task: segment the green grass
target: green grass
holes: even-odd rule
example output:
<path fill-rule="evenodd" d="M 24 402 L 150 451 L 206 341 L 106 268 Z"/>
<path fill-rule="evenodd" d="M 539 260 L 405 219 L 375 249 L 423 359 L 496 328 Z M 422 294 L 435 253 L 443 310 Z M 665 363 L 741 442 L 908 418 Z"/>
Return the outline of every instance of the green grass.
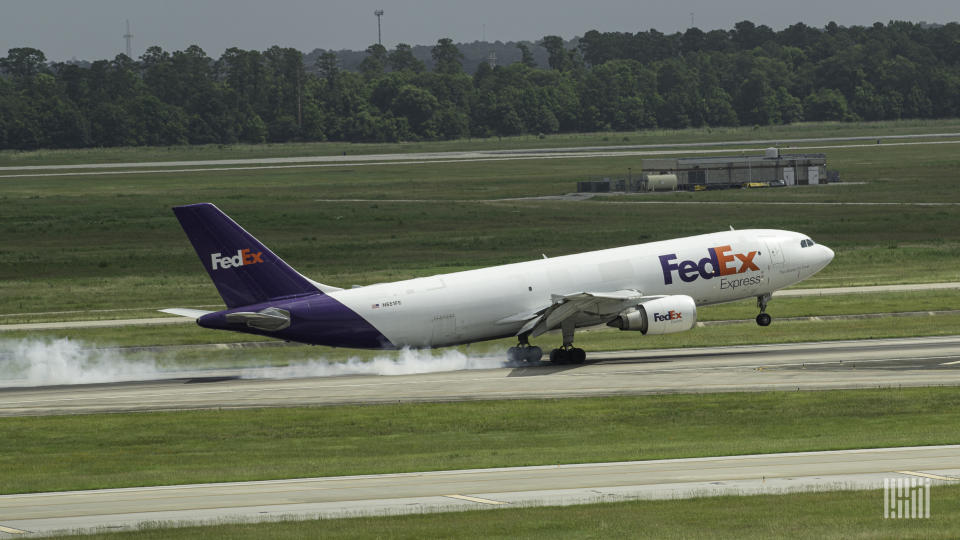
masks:
<path fill-rule="evenodd" d="M 955 145 L 901 146 L 870 145 L 828 150 L 829 167 L 840 169 L 844 179 L 863 184 L 598 199 L 584 202 L 544 201 L 494 201 L 503 198 L 574 192 L 576 181 L 589 176 L 615 176 L 640 167 L 640 157 L 622 157 L 250 170 L 23 178 L 0 178 L 0 235 L 0 322 L 88 318 L 87 314 L 29 315 L 35 313 L 126 308 L 139 317 L 159 307 L 216 305 L 221 302 L 169 209 L 172 205 L 209 200 L 218 204 L 294 266 L 316 280 L 341 286 L 389 281 L 668 238 L 736 227 L 771 227 L 802 231 L 837 250 L 835 262 L 802 286 L 839 286 L 960 280 L 960 215 L 954 207 L 772 204 L 809 202 L 856 203 L 960 202 L 960 158 Z M 632 142 L 737 140 L 767 138 L 957 131 L 960 121 L 869 124 L 820 124 L 746 130 L 698 130 L 622 135 Z M 105 149 L 102 155 L 127 161 L 149 161 L 166 152 L 180 160 L 191 156 L 180 151 L 221 154 L 300 155 L 325 152 L 323 145 L 266 145 L 257 148 Z M 370 151 L 433 150 L 495 143 L 463 141 L 451 144 L 363 147 Z M 65 151 L 66 160 L 95 161 L 101 150 Z M 32 157 L 4 154 L 5 158 L 55 163 L 62 154 L 42 153 Z M 520 139 L 503 142 L 504 147 L 534 146 L 536 140 Z M 602 135 L 583 139 L 585 144 L 611 142 L 610 134 Z M 387 202 L 382 199 L 424 199 L 409 203 Z M 378 202 L 346 202 L 354 198 L 382 200 Z M 661 201 L 667 204 L 634 204 L 629 202 Z M 715 202 L 724 204 L 669 204 Z"/>
<path fill-rule="evenodd" d="M 199 411 L 0 418 L 0 467 L 5 473 L 0 492 L 9 493 L 433 470 L 629 460 L 917 445 L 960 443 L 960 397 L 953 387 L 840 391 L 701 394 L 578 399 L 389 404 L 385 405 Z"/>
<path fill-rule="evenodd" d="M 960 537 L 960 485 L 931 487 L 931 519 L 882 519 L 881 490 L 848 491 L 778 495 L 712 497 L 680 500 L 638 501 L 559 507 L 505 508 L 464 512 L 381 517 L 296 521 L 250 525 L 225 525 L 176 529 L 150 529 L 132 532 L 90 535 L 82 538 L 110 540 L 192 539 L 327 538 L 356 539 L 379 538 L 432 539 L 464 537 L 518 539 L 593 538 L 646 538 L 669 539 L 709 538 L 761 539 L 883 538 L 950 539 Z"/>

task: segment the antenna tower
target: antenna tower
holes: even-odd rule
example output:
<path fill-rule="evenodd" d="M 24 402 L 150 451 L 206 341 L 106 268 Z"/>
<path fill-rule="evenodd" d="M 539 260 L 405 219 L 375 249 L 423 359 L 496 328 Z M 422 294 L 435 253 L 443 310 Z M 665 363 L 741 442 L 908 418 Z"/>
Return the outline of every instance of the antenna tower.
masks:
<path fill-rule="evenodd" d="M 126 33 L 122 36 L 126 41 L 126 56 L 132 59 L 132 40 L 133 36 L 130 29 L 130 24 L 129 20 L 126 20 Z"/>
<path fill-rule="evenodd" d="M 378 44 L 382 45 L 381 32 L 381 18 L 384 14 L 384 10 L 378 8 L 374 13 L 377 18 L 378 23 Z"/>

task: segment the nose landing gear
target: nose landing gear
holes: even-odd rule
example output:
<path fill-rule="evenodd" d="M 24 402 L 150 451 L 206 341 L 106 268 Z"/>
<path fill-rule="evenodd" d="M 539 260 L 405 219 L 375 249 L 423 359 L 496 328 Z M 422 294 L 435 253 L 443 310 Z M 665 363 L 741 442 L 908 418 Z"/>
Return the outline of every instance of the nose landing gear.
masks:
<path fill-rule="evenodd" d="M 760 311 L 756 318 L 756 322 L 759 326 L 764 327 L 769 326 L 772 321 L 772 317 L 765 312 L 768 302 L 771 298 L 771 294 L 764 294 L 757 297 L 757 305 Z"/>

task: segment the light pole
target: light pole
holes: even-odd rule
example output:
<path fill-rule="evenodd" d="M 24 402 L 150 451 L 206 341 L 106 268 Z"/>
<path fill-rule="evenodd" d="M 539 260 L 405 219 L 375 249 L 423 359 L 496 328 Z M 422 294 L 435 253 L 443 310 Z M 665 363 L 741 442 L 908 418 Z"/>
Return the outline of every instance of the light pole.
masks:
<path fill-rule="evenodd" d="M 377 18 L 378 22 L 378 44 L 382 45 L 381 32 L 381 18 L 384 14 L 384 10 L 379 9 L 374 12 Z"/>

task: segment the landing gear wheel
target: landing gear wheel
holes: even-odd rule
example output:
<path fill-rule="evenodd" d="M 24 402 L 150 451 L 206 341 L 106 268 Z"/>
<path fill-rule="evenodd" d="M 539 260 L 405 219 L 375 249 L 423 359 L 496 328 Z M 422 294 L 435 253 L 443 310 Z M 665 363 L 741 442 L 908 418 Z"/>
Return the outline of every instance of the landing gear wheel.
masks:
<path fill-rule="evenodd" d="M 765 313 L 761 313 L 756 317 L 756 321 L 759 326 L 764 327 L 768 326 L 772 323 L 772 318 L 769 314 Z"/>
<path fill-rule="evenodd" d="M 510 347 L 507 352 L 507 358 L 510 363 L 535 363 L 540 361 L 543 355 L 543 351 L 540 347 L 525 345 L 527 346 L 521 345 L 520 346 Z"/>
<path fill-rule="evenodd" d="M 553 349 L 550 354 L 550 361 L 555 364 L 561 365 L 568 364 L 581 364 L 585 362 L 586 355 L 584 349 L 574 348 L 569 348 L 565 349 Z"/>

